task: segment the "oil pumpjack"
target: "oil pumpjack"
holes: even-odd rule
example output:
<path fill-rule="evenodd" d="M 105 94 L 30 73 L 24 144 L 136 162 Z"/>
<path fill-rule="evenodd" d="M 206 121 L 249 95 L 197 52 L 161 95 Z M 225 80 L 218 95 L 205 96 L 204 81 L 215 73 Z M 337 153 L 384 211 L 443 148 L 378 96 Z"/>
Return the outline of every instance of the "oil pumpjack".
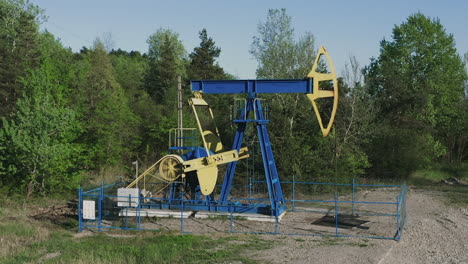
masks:
<path fill-rule="evenodd" d="M 157 209 L 179 209 L 182 205 L 185 210 L 220 212 L 253 213 L 276 216 L 282 214 L 286 209 L 285 200 L 282 189 L 267 128 L 269 122 L 264 113 L 260 94 L 297 93 L 305 94 L 311 102 L 324 138 L 330 133 L 338 107 L 338 86 L 336 74 L 331 58 L 324 47 L 320 47 L 312 68 L 308 75 L 303 79 L 217 80 L 191 80 L 191 87 L 194 96 L 189 99 L 189 104 L 193 111 L 197 125 L 197 129 L 182 128 L 182 111 L 180 80 L 179 81 L 179 127 L 170 131 L 170 150 L 175 150 L 179 154 L 171 154 L 163 157 L 151 166 L 126 187 L 131 188 L 138 186 L 138 182 L 146 184 L 155 179 L 164 185 L 156 192 L 141 191 L 141 195 L 146 196 L 164 192 L 166 198 L 157 203 L 141 204 L 142 208 Z M 230 192 L 233 184 L 237 163 L 241 160 L 249 157 L 248 149 L 242 146 L 246 128 L 249 123 L 255 126 L 262 156 L 263 165 L 269 196 L 269 203 L 261 204 L 239 204 L 230 200 Z M 245 94 L 244 104 L 240 114 L 232 121 L 238 125 L 231 149 L 226 151 L 221 142 L 219 131 L 215 125 L 214 131 L 205 128 L 200 120 L 199 108 L 203 109 L 208 111 L 207 118 L 214 120 L 213 112 L 210 106 L 203 98 L 203 94 Z M 317 102 L 323 98 L 333 99 L 329 121 L 325 125 L 319 110 L 320 106 Z M 214 194 L 219 172 L 218 166 L 228 164 L 221 189 L 216 198 Z M 325 58 L 329 72 L 319 72 L 320 58 Z M 201 137 L 201 146 L 187 144 L 188 142 Z"/>

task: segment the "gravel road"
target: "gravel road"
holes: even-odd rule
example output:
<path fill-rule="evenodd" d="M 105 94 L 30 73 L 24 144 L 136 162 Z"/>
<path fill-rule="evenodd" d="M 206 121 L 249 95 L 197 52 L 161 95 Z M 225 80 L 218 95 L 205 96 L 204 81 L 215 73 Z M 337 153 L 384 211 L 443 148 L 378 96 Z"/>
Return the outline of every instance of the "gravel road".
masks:
<path fill-rule="evenodd" d="M 275 241 L 274 246 L 270 249 L 247 253 L 249 257 L 264 263 L 373 263 L 378 264 L 409 263 L 468 263 L 468 206 L 460 207 L 452 207 L 443 201 L 444 197 L 440 193 L 424 190 L 409 189 L 407 200 L 407 208 L 408 216 L 406 226 L 400 241 L 371 239 L 347 238 L 298 237 L 284 236 L 263 236 L 263 238 Z"/>

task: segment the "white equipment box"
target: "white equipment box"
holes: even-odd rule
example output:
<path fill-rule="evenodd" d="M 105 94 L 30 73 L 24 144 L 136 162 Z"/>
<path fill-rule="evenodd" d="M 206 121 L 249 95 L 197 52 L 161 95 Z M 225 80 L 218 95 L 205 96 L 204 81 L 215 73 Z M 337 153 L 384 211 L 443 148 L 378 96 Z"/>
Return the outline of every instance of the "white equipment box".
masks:
<path fill-rule="evenodd" d="M 117 199 L 117 206 L 122 207 L 138 207 L 139 203 L 139 189 L 137 188 L 118 188 L 117 193 L 118 198 Z"/>

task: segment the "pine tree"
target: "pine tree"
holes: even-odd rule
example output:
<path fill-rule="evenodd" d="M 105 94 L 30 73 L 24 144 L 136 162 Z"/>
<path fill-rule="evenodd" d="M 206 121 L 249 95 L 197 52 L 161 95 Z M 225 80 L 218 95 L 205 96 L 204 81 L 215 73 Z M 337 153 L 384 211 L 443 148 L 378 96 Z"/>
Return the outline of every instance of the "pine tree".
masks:
<path fill-rule="evenodd" d="M 191 60 L 188 69 L 188 75 L 191 80 L 202 79 L 222 79 L 226 78 L 224 71 L 215 61 L 219 56 L 221 52 L 221 49 L 215 45 L 215 43 L 211 37 L 209 39 L 208 37 L 206 29 L 201 29 L 203 30 L 199 32 L 199 36 L 201 41 L 199 47 L 195 47 L 193 52 L 189 56 Z"/>

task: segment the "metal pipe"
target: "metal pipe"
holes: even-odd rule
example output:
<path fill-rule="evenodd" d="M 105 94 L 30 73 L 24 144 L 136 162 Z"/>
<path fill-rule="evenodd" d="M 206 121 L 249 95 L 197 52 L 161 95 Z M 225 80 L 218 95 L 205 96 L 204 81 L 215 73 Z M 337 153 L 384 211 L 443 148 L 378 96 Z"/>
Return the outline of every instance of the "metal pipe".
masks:
<path fill-rule="evenodd" d="M 354 205 L 355 197 L 355 180 L 353 177 L 352 184 L 352 215 L 355 215 L 355 203 Z"/>
<path fill-rule="evenodd" d="M 293 175 L 292 188 L 292 197 L 293 195 L 292 199 L 293 197 L 292 202 L 292 209 L 294 212 L 295 208 L 295 175 Z"/>
<path fill-rule="evenodd" d="M 233 233 L 234 231 L 233 216 L 233 210 L 232 206 L 233 207 L 231 203 L 229 204 L 230 218 L 230 233 Z"/>
<path fill-rule="evenodd" d="M 279 232 L 279 216 L 278 203 L 275 203 L 275 234 L 278 234 Z"/>
<path fill-rule="evenodd" d="M 83 225 L 82 220 L 82 187 L 78 188 L 78 197 L 79 195 L 78 204 L 78 215 L 79 227 L 78 232 L 82 232 Z"/>
<path fill-rule="evenodd" d="M 184 233 L 184 213 L 183 215 L 184 211 L 184 193 L 182 190 L 181 194 L 182 198 L 181 196 L 181 207 L 180 205 L 181 209 L 181 233 Z"/>
<path fill-rule="evenodd" d="M 183 109 L 182 86 L 181 77 L 179 74 L 177 78 L 178 80 L 178 85 L 177 89 L 178 95 L 178 107 L 177 105 L 178 113 L 178 127 L 177 138 L 178 136 L 177 143 L 177 147 L 182 147 L 183 145 Z M 182 149 L 178 149 L 179 154 L 182 154 Z"/>
<path fill-rule="evenodd" d="M 339 231 L 338 230 L 338 220 L 339 214 L 338 209 L 339 211 L 338 206 L 337 198 L 337 194 L 335 191 L 334 195 L 335 203 L 335 224 L 336 230 L 335 229 L 335 234 L 338 238 Z"/>
<path fill-rule="evenodd" d="M 400 232 L 400 210 L 401 194 L 397 196 L 396 212 L 396 216 L 397 228 L 396 239 L 399 240 Z"/>
<path fill-rule="evenodd" d="M 103 191 L 103 186 L 104 188 L 103 182 L 101 182 L 101 186 L 98 199 L 98 231 L 101 231 L 102 217 L 102 209 Z"/>
<path fill-rule="evenodd" d="M 138 175 L 139 177 L 138 172 L 139 172 L 138 167 L 138 160 L 137 160 L 133 162 L 132 161 L 132 165 L 135 165 L 136 168 L 135 173 L 135 178 L 137 189 L 138 187 Z"/>

